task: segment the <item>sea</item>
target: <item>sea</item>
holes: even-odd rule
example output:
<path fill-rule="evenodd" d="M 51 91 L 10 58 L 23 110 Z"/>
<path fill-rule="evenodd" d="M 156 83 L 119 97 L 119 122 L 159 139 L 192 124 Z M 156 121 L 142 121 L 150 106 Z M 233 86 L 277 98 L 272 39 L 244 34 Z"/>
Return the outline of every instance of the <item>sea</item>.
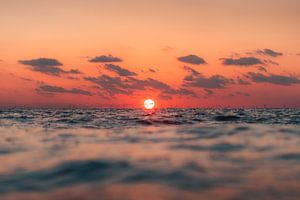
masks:
<path fill-rule="evenodd" d="M 2 108 L 0 112 L 0 200 L 254 200 L 300 200 L 300 109 L 162 109 L 147 111 L 140 109 L 46 109 Z"/>

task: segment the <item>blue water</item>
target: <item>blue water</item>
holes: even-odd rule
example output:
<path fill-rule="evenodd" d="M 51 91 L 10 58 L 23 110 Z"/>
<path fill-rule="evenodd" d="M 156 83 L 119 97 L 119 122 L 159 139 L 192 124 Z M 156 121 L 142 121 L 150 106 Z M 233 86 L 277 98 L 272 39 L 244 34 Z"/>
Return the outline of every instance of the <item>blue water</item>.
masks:
<path fill-rule="evenodd" d="M 296 200 L 300 199 L 300 109 L 161 109 L 151 114 L 139 109 L 1 109 L 0 117 L 0 200 L 51 199 L 108 199 L 116 200 L 123 199 L 134 200 L 147 199 L 151 200 L 180 199 L 248 200 L 253 199 Z"/>

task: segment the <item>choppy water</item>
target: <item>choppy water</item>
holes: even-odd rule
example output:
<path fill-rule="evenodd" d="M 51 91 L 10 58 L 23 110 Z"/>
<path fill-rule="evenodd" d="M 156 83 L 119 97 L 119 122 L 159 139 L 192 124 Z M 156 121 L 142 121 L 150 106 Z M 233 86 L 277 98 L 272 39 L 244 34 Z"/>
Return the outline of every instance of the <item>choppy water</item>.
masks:
<path fill-rule="evenodd" d="M 10 200 L 37 199 L 87 199 L 138 200 L 143 199 L 156 200 L 170 199 L 179 200 L 183 199 L 246 200 L 250 199 L 295 200 L 300 199 L 300 109 L 240 109 L 236 110 L 184 109 L 165 109 L 149 115 L 142 110 L 134 109 L 92 109 L 88 110 L 46 109 L 1 109 L 0 117 L 0 199 Z"/>

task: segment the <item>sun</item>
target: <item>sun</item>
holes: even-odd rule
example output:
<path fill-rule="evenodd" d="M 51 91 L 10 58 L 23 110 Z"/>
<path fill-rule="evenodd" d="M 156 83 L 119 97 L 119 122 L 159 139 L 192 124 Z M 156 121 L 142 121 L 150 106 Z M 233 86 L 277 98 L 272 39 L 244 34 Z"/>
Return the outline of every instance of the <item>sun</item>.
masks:
<path fill-rule="evenodd" d="M 151 99 L 148 99 L 144 101 L 144 107 L 147 109 L 153 109 L 155 105 L 155 101 Z"/>

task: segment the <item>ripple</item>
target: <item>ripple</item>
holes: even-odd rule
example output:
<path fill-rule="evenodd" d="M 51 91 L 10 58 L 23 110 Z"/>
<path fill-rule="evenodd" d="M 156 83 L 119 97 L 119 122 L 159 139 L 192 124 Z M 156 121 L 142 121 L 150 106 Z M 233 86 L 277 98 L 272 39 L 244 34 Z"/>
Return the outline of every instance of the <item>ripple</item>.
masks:
<path fill-rule="evenodd" d="M 155 125 L 179 125 L 201 123 L 244 123 L 267 124 L 300 124 L 299 109 L 158 109 L 156 112 L 149 115 L 140 109 L 55 109 L 0 109 L 0 124 L 5 125 L 33 125 L 42 126 L 50 128 L 62 128 L 83 127 L 102 128 L 129 127 Z"/>
<path fill-rule="evenodd" d="M 236 121 L 240 119 L 240 117 L 232 115 L 228 115 L 224 116 L 225 115 L 219 115 L 221 116 L 216 116 L 214 119 L 217 121 Z"/>

